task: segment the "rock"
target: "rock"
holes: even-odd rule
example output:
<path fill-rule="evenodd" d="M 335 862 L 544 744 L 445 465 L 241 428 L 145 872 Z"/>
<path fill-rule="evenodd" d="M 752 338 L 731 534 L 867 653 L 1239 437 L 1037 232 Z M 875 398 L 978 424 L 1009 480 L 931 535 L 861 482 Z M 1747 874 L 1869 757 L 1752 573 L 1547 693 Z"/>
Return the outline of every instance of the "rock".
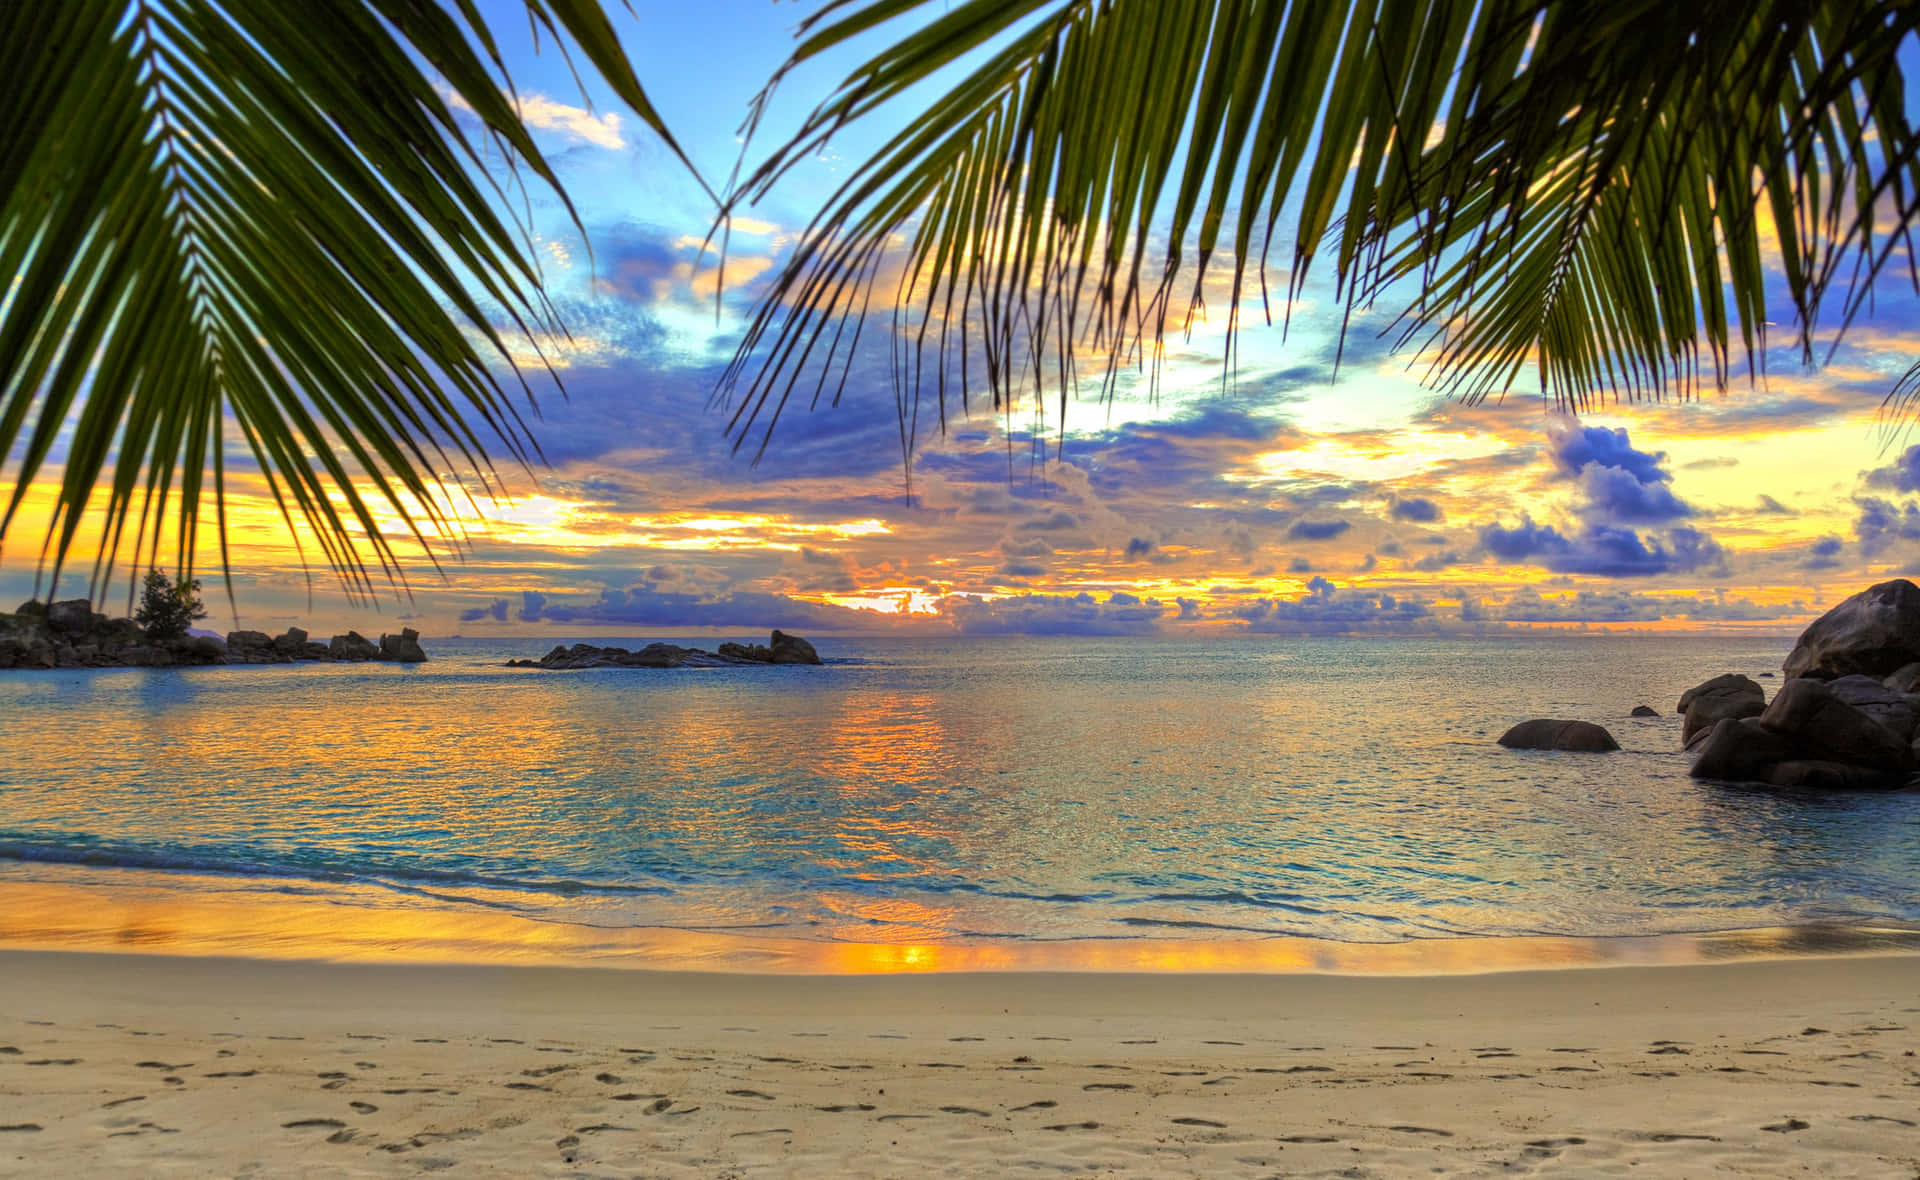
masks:
<path fill-rule="evenodd" d="M 289 627 L 287 631 L 271 640 L 272 646 L 281 654 L 293 659 L 302 658 L 309 635 L 307 631 L 298 627 Z"/>
<path fill-rule="evenodd" d="M 1788 679 L 1760 717 L 1761 725 L 1783 736 L 1812 758 L 1893 771 L 1911 769 L 1914 756 L 1907 742 L 1863 712 L 1844 702 L 1824 682 L 1809 678 Z"/>
<path fill-rule="evenodd" d="M 1677 710 L 1685 716 L 1682 734 L 1683 743 L 1697 733 L 1712 728 L 1718 721 L 1759 715 L 1765 708 L 1764 690 L 1753 680 L 1741 675 L 1729 673 L 1714 678 L 1683 692 Z"/>
<path fill-rule="evenodd" d="M 35 599 L 30 599 L 20 605 L 14 613 L 24 619 L 43 620 L 47 613 L 47 605 Z"/>
<path fill-rule="evenodd" d="M 1689 772 L 1693 777 L 1738 781 L 1764 781 L 1772 766 L 1795 757 L 1795 747 L 1788 738 L 1769 729 L 1753 718 L 1729 719 L 1718 721 L 1697 744 L 1697 752 Z"/>
<path fill-rule="evenodd" d="M 382 634 L 379 647 L 385 657 L 402 663 L 414 663 L 426 661 L 427 657 L 420 645 L 418 632 L 411 628 L 404 628 L 398 636 Z"/>
<path fill-rule="evenodd" d="M 507 666 L 565 670 L 610 667 L 694 668 L 787 663 L 821 663 L 818 655 L 806 640 L 774 631 L 774 646 L 722 643 L 715 652 L 663 643 L 651 643 L 637 652 L 615 647 L 598 647 L 585 643 L 555 647 L 539 660 L 509 660 Z"/>
<path fill-rule="evenodd" d="M 1856 674 L 1829 681 L 1828 688 L 1840 700 L 1864 713 L 1890 730 L 1903 742 L 1910 742 L 1920 721 L 1920 714 L 1906 695 L 1890 689 L 1872 677 Z"/>
<path fill-rule="evenodd" d="M 172 649 L 181 662 L 197 664 L 216 664 L 224 662 L 227 654 L 227 645 L 218 637 L 201 635 L 191 635 L 173 643 Z"/>
<path fill-rule="evenodd" d="M 1801 636 L 1782 667 L 1786 677 L 1828 680 L 1856 673 L 1882 678 L 1911 663 L 1920 662 L 1920 588 L 1904 578 L 1878 584 L 1843 601 L 1811 624 Z"/>
<path fill-rule="evenodd" d="M 77 599 L 53 603 L 46 608 L 45 622 L 55 633 L 71 635 L 84 634 L 92 630 L 95 624 L 95 613 L 89 600 Z M 106 622 L 103 615 L 101 621 Z"/>
<path fill-rule="evenodd" d="M 1498 744 L 1508 748 L 1600 752 L 1615 751 L 1621 747 L 1607 730 L 1596 724 L 1577 720 L 1531 719 L 1515 725 L 1498 739 Z"/>
<path fill-rule="evenodd" d="M 771 632 L 770 645 L 772 653 L 772 662 L 778 664 L 805 664 L 818 665 L 822 663 L 811 643 L 800 637 L 786 634 L 778 629 Z"/>
<path fill-rule="evenodd" d="M 1884 678 L 1882 682 L 1886 687 L 1904 694 L 1920 693 L 1920 662 L 1914 662 L 1902 666 Z"/>
<path fill-rule="evenodd" d="M 1655 717 L 1660 716 L 1657 710 L 1649 706 L 1644 705 L 1637 705 L 1630 711 L 1630 716 L 1638 718 Z"/>
<path fill-rule="evenodd" d="M 1765 782 L 1778 787 L 1826 791 L 1887 790 L 1904 786 L 1906 774 L 1829 761 L 1804 759 L 1784 761 L 1770 768 L 1765 777 Z"/>
<path fill-rule="evenodd" d="M 366 661 L 380 658 L 380 647 L 357 632 L 350 630 L 346 635 L 334 636 L 328 646 L 329 657 L 336 660 L 357 661 Z"/>

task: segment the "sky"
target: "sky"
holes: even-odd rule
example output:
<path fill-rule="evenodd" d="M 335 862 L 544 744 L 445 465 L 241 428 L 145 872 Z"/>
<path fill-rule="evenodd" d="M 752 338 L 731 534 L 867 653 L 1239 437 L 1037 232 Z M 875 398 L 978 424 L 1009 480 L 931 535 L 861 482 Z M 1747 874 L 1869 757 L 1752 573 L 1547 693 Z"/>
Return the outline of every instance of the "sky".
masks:
<path fill-rule="evenodd" d="M 585 90 L 552 45 L 534 46 L 513 3 L 482 4 L 500 30 L 524 116 L 570 192 L 586 232 L 577 232 L 556 200 L 533 194 L 533 239 L 570 341 L 547 341 L 565 393 L 544 389 L 532 428 L 550 465 L 506 475 L 512 499 L 468 509 L 468 549 L 371 605 L 350 602 L 324 566 L 302 561 L 271 505 L 244 479 L 232 502 L 235 605 L 208 579 L 211 628 L 389 631 L 408 624 L 431 636 L 747 635 L 761 632 L 1001 635 L 1451 634 L 1517 627 L 1793 627 L 1870 583 L 1920 570 L 1920 437 L 1882 414 L 1882 398 L 1920 352 L 1920 297 L 1890 282 L 1826 363 L 1808 370 L 1782 330 L 1764 377 L 1683 403 L 1605 404 L 1576 420 L 1523 389 L 1474 407 L 1434 395 L 1381 340 L 1387 309 L 1356 316 L 1335 374 L 1339 307 L 1324 276 L 1309 280 L 1286 334 L 1260 323 L 1250 294 L 1234 380 L 1222 383 L 1222 316 L 1171 342 L 1158 387 L 1130 377 L 1110 402 L 1083 395 L 1060 422 L 974 410 L 920 436 L 908 495 L 884 330 L 873 334 L 839 405 L 787 415 L 756 463 L 753 444 L 736 451 L 712 395 L 755 295 L 817 207 L 875 140 L 875 128 L 834 141 L 734 223 L 723 300 L 699 250 L 714 211 L 681 164 L 589 76 Z M 791 49 L 793 28 L 812 6 L 754 0 L 636 1 L 631 15 L 609 6 L 645 86 L 699 169 L 718 186 L 736 163 L 746 105 Z M 787 77 L 750 154 L 774 145 L 855 61 L 847 56 Z M 0 563 L 0 603 L 34 592 L 30 545 Z M 58 597 L 85 593 L 84 577 L 61 583 Z"/>

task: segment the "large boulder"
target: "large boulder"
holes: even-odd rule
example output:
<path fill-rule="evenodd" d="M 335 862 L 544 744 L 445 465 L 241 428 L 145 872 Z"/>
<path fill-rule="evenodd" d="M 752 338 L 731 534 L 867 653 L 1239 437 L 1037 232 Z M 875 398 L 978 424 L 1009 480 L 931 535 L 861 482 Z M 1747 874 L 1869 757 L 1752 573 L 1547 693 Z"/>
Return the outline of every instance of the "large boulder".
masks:
<path fill-rule="evenodd" d="M 347 634 L 334 636 L 329 643 L 329 657 L 336 660 L 357 661 L 365 661 L 379 659 L 382 652 L 377 645 L 355 631 L 350 630 Z"/>
<path fill-rule="evenodd" d="M 275 650 L 291 659 L 305 658 L 305 649 L 310 633 L 296 626 L 290 626 L 287 631 L 273 638 L 271 642 Z"/>
<path fill-rule="evenodd" d="M 1843 601 L 1811 624 L 1801 636 L 1783 666 L 1785 677 L 1828 680 L 1857 673 L 1882 678 L 1920 659 L 1920 587 L 1905 579 L 1896 579 L 1873 586 Z"/>
<path fill-rule="evenodd" d="M 1717 722 L 1698 745 L 1690 772 L 1691 777 L 1735 781 L 1765 781 L 1772 766 L 1795 758 L 1796 750 L 1790 739 L 1763 726 L 1754 718 L 1728 718 Z"/>
<path fill-rule="evenodd" d="M 805 664 L 820 665 L 822 661 L 809 641 L 797 636 L 790 635 L 775 629 L 771 634 L 769 646 L 772 654 L 771 662 L 778 664 Z"/>
<path fill-rule="evenodd" d="M 424 662 L 427 657 L 419 642 L 419 633 L 411 628 L 404 628 L 398 636 L 382 634 L 379 644 L 381 652 L 384 658 L 406 663 Z"/>
<path fill-rule="evenodd" d="M 1560 750 L 1582 752 L 1606 752 L 1621 749 L 1609 731 L 1598 725 L 1580 720 L 1532 719 L 1516 724 L 1498 739 L 1500 745 L 1515 749 Z"/>
<path fill-rule="evenodd" d="M 1765 708 L 1764 689 L 1753 680 L 1743 675 L 1728 673 L 1714 678 L 1686 691 L 1679 700 L 1678 711 L 1684 715 L 1682 737 L 1683 743 L 1722 720 L 1758 716 Z"/>
<path fill-rule="evenodd" d="M 94 628 L 96 617 L 90 601 L 84 598 L 53 603 L 46 608 L 45 620 L 48 627 L 57 634 L 72 635 L 86 634 Z M 105 616 L 100 616 L 100 622 L 105 623 Z"/>
<path fill-rule="evenodd" d="M 1920 712 L 1916 711 L 1915 704 L 1906 694 L 1892 690 L 1870 676 L 1856 674 L 1838 678 L 1827 683 L 1829 690 L 1839 699 L 1882 724 L 1904 742 L 1910 742 L 1920 721 Z"/>
<path fill-rule="evenodd" d="M 1867 714 L 1841 700 L 1823 681 L 1807 678 L 1788 679 L 1760 718 L 1762 726 L 1784 736 L 1810 758 L 1891 771 L 1909 770 L 1913 765 L 1913 754 L 1907 742 Z"/>
<path fill-rule="evenodd" d="M 1884 678 L 1883 684 L 1894 691 L 1906 694 L 1920 692 L 1920 661 L 1904 665 Z"/>

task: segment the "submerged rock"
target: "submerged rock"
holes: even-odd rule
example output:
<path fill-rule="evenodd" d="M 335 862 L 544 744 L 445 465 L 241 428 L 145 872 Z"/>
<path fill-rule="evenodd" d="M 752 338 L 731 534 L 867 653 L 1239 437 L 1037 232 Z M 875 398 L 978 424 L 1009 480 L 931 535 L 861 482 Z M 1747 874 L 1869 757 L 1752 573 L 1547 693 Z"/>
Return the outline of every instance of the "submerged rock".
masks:
<path fill-rule="evenodd" d="M 405 663 L 423 662 L 428 658 L 419 643 L 419 633 L 411 628 L 404 628 L 398 636 L 383 634 L 379 642 L 379 650 L 383 658 Z"/>
<path fill-rule="evenodd" d="M 1618 743 L 1607 730 L 1596 724 L 1579 720 L 1531 719 L 1515 725 L 1498 739 L 1498 744 L 1512 749 L 1534 749 L 1585 752 L 1606 752 L 1620 750 Z"/>
<path fill-rule="evenodd" d="M 1637 705 L 1630 712 L 1630 717 L 1641 718 L 1656 717 L 1660 716 L 1659 712 L 1651 707 L 1643 704 Z"/>

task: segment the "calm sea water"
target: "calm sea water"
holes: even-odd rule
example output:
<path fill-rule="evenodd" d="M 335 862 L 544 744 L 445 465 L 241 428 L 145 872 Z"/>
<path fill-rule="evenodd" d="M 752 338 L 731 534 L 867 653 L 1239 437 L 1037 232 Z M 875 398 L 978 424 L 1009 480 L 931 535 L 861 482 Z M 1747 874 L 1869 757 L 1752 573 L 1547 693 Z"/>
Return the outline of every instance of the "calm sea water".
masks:
<path fill-rule="evenodd" d="M 511 918 L 538 932 L 670 931 L 828 942 L 952 945 L 1077 940 L 1306 938 L 1350 942 L 1523 935 L 1625 936 L 1835 923 L 1920 924 L 1920 792 L 1814 797 L 1689 780 L 1671 707 L 1682 689 L 1720 671 L 1774 671 L 1790 642 L 1779 637 L 1558 636 L 1462 640 L 820 640 L 829 667 L 552 673 L 501 667 L 507 657 L 540 654 L 557 639 L 429 643 L 430 664 L 9 673 L 0 679 L 0 893 L 56 883 L 123 908 L 145 897 L 299 898 L 378 921 Z M 1609 725 L 1625 751 L 1605 756 L 1506 752 L 1492 739 L 1527 716 L 1583 717 Z M 1662 710 L 1657 720 L 1628 719 L 1640 702 Z"/>

